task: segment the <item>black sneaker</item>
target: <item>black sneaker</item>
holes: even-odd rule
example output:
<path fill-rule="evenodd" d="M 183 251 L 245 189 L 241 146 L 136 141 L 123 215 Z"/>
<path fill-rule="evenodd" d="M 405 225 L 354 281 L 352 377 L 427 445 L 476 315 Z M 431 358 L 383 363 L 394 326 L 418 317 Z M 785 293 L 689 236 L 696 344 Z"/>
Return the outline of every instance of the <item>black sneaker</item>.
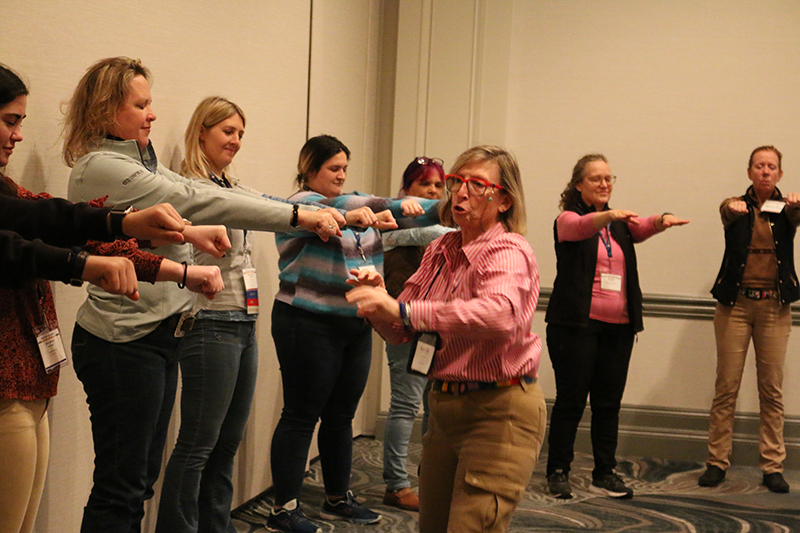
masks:
<path fill-rule="evenodd" d="M 629 499 L 633 497 L 633 493 L 632 489 L 628 488 L 619 476 L 615 473 L 611 473 L 598 478 L 594 478 L 592 482 L 592 487 L 598 491 L 614 498 L 625 499 Z"/>
<path fill-rule="evenodd" d="M 558 469 L 552 474 L 546 477 L 550 494 L 557 498 L 562 499 L 571 499 L 573 496 L 571 490 L 569 479 L 569 474 L 560 469 Z"/>
<path fill-rule="evenodd" d="M 343 519 L 358 524 L 374 524 L 380 521 L 382 516 L 367 508 L 357 501 L 352 491 L 348 491 L 344 498 L 335 502 L 330 502 L 327 497 L 320 512 L 320 517 L 327 520 Z"/>
<path fill-rule="evenodd" d="M 790 486 L 785 480 L 780 472 L 776 472 L 763 475 L 763 485 L 767 487 L 769 491 L 776 493 L 786 493 L 790 492 Z"/>
<path fill-rule="evenodd" d="M 281 510 L 272 510 L 266 524 L 268 528 L 285 533 L 321 533 L 321 529 L 315 524 L 309 520 L 299 508 L 297 500 L 293 499 L 285 504 Z"/>
<path fill-rule="evenodd" d="M 709 465 L 704 473 L 700 477 L 698 480 L 698 485 L 704 487 L 716 487 L 725 479 L 726 471 L 714 465 Z"/>

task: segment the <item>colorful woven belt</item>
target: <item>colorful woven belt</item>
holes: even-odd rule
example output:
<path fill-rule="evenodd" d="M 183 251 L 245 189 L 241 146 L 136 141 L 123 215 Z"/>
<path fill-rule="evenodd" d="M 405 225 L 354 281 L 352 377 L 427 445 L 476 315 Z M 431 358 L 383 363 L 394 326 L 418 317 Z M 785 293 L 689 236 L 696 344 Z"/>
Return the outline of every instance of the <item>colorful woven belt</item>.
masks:
<path fill-rule="evenodd" d="M 495 389 L 509 387 L 523 383 L 530 384 L 536 380 L 530 376 L 514 377 L 508 380 L 492 382 L 469 381 L 463 382 L 452 382 L 436 380 L 433 381 L 432 389 L 439 392 L 443 392 L 456 395 L 473 391 Z"/>

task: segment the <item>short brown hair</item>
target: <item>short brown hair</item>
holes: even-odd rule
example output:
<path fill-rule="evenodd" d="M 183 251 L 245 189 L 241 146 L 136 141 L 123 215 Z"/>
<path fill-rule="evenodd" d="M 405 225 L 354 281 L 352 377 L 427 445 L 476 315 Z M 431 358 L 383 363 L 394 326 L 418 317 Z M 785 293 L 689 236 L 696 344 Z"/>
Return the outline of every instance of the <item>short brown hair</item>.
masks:
<path fill-rule="evenodd" d="M 100 145 L 115 123 L 118 110 L 124 103 L 129 93 L 131 81 L 137 76 L 143 76 L 149 83 L 150 73 L 140 60 L 124 57 L 114 57 L 100 60 L 89 67 L 79 82 L 71 98 L 67 103 L 63 128 L 64 143 L 62 158 L 67 165 L 72 167 L 77 160 L 95 147 Z"/>
<path fill-rule="evenodd" d="M 782 153 L 775 147 L 771 145 L 765 145 L 757 148 L 752 151 L 749 160 L 748 166 L 748 170 L 752 168 L 754 155 L 761 151 L 770 151 L 776 154 L 778 160 L 778 164 L 779 170 L 782 170 L 781 166 L 782 160 Z"/>
<path fill-rule="evenodd" d="M 512 201 L 512 206 L 506 211 L 498 214 L 498 218 L 508 232 L 524 235 L 526 231 L 526 217 L 524 195 L 520 171 L 515 157 L 509 152 L 497 146 L 485 145 L 479 145 L 465 151 L 457 158 L 452 167 L 450 173 L 455 175 L 465 166 L 472 163 L 493 161 L 498 164 L 500 177 L 500 185 L 504 188 L 504 193 L 509 195 Z M 443 225 L 455 227 L 451 209 L 452 205 L 452 196 L 448 191 L 446 201 L 441 203 L 440 210 L 440 220 Z"/>

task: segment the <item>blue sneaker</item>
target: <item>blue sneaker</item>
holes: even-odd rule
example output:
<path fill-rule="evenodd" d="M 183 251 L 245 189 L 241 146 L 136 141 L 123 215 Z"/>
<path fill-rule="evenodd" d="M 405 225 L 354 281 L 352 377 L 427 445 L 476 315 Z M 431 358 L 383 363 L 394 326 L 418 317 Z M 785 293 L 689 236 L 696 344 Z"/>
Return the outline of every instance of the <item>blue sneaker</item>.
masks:
<path fill-rule="evenodd" d="M 367 508 L 357 501 L 352 492 L 348 491 L 344 499 L 334 502 L 326 499 L 320 512 L 320 517 L 327 520 L 345 519 L 357 524 L 373 524 L 377 523 L 382 519 L 381 515 Z"/>
<path fill-rule="evenodd" d="M 267 520 L 267 527 L 283 533 L 322 533 L 320 528 L 309 520 L 299 508 L 297 500 L 293 499 L 285 504 L 281 510 L 272 510 Z"/>

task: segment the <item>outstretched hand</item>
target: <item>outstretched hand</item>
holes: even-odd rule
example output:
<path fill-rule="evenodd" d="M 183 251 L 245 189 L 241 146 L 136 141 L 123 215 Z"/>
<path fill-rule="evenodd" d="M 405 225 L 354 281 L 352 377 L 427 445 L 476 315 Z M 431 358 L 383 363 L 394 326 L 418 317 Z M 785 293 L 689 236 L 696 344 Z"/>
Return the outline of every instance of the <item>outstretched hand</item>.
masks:
<path fill-rule="evenodd" d="M 218 259 L 224 256 L 224 252 L 230 248 L 231 244 L 225 226 L 219 225 L 205 225 L 195 226 L 188 224 L 184 227 L 183 236 L 185 240 L 193 245 L 199 250 L 209 254 Z"/>
<path fill-rule="evenodd" d="M 409 217 L 414 218 L 422 215 L 425 213 L 424 209 L 418 201 L 412 198 L 408 198 L 401 202 L 401 209 L 402 213 L 405 217 Z"/>
<path fill-rule="evenodd" d="M 185 287 L 191 291 L 202 294 L 209 299 L 213 299 L 215 295 L 224 289 L 224 285 L 219 268 L 216 266 L 207 266 L 189 265 L 186 269 L 186 280 Z"/>
<path fill-rule="evenodd" d="M 171 204 L 163 203 L 142 210 L 129 213 L 122 219 L 122 230 L 125 235 L 141 240 L 147 240 L 163 244 L 180 243 L 184 242 L 183 232 L 185 225 L 183 219 Z"/>
<path fill-rule="evenodd" d="M 748 212 L 747 205 L 745 201 L 740 199 L 736 199 L 729 202 L 727 206 L 731 213 L 739 216 L 746 215 Z"/>
<path fill-rule="evenodd" d="M 86 260 L 82 275 L 82 279 L 99 287 L 111 294 L 124 295 L 135 301 L 139 299 L 137 278 L 133 263 L 127 258 L 89 255 Z"/>
<path fill-rule="evenodd" d="M 663 226 L 662 230 L 667 229 L 674 226 L 680 226 L 688 224 L 690 221 L 687 219 L 680 219 L 671 214 L 665 214 L 660 217 L 661 226 Z"/>
<path fill-rule="evenodd" d="M 303 210 L 298 210 L 298 225 L 307 231 L 318 234 L 323 241 L 327 241 L 331 236 L 341 236 L 340 227 L 344 225 L 345 221 L 341 214 L 335 209 L 328 208 L 315 211 Z"/>

